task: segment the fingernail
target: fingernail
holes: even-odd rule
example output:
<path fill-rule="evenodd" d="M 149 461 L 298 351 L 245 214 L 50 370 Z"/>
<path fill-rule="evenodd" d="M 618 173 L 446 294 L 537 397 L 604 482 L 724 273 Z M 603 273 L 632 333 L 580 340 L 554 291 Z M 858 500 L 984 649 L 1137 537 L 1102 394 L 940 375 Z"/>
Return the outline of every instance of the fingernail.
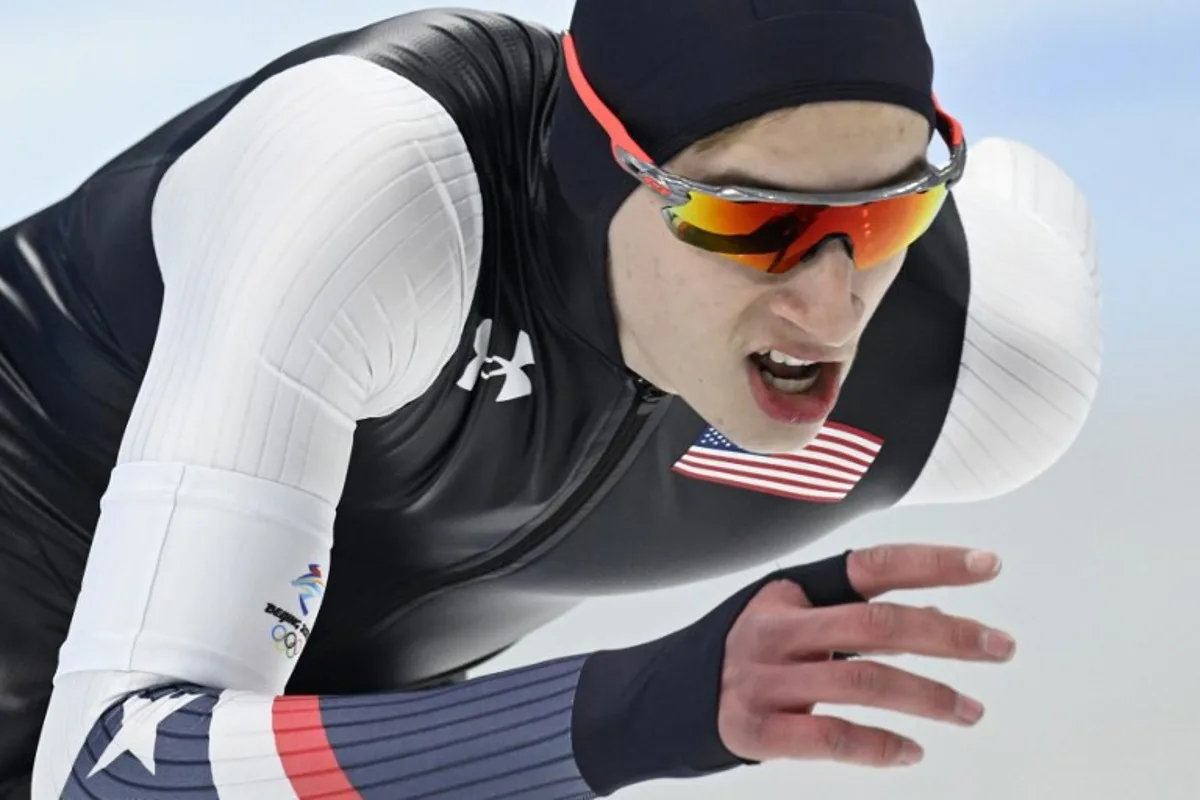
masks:
<path fill-rule="evenodd" d="M 984 576 L 993 576 L 999 573 L 1002 563 L 999 557 L 993 553 L 976 549 L 966 555 L 966 564 L 969 571 L 974 574 Z"/>
<path fill-rule="evenodd" d="M 982 717 L 984 713 L 984 706 L 978 701 L 972 698 L 964 696 L 960 696 L 956 704 L 955 713 L 959 720 L 972 725 L 978 722 Z"/>
<path fill-rule="evenodd" d="M 910 740 L 905 740 L 899 756 L 899 763 L 902 765 L 915 765 L 923 760 L 924 752 L 922 748 L 916 743 Z"/>
<path fill-rule="evenodd" d="M 1015 650 L 1015 640 L 1007 634 L 997 631 L 985 631 L 983 635 L 983 649 L 987 654 L 996 658 L 1007 660 L 1011 658 Z"/>

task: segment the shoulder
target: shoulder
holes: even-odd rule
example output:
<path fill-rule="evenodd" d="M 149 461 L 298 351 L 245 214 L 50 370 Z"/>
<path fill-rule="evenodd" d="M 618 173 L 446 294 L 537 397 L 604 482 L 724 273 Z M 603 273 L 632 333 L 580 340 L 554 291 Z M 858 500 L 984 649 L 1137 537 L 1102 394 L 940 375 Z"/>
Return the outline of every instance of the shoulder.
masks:
<path fill-rule="evenodd" d="M 1097 391 L 1101 362 L 1100 283 L 1092 216 L 1085 197 L 1073 180 L 1049 158 L 1022 143 L 988 138 L 972 148 L 966 174 L 953 192 L 967 240 L 970 271 L 970 292 L 965 337 L 956 386 L 944 426 L 921 475 L 902 502 L 907 504 L 961 502 L 987 499 L 1013 491 L 1043 473 L 1061 458 L 1082 430 Z"/>
<path fill-rule="evenodd" d="M 230 219 L 229 202 L 237 203 L 237 211 L 261 217 L 288 214 L 307 225 L 340 226 L 366 206 L 405 208 L 416 198 L 442 213 L 433 216 L 468 227 L 479 224 L 478 182 L 468 150 L 452 116 L 435 99 L 404 76 L 355 56 L 333 55 L 298 64 L 265 79 L 234 104 L 167 170 L 155 199 L 153 212 L 156 228 L 183 215 L 197 224 L 218 215 Z M 186 204 L 186 216 L 173 201 Z"/>
<path fill-rule="evenodd" d="M 264 340 L 324 339 L 329 328 L 340 327 L 340 360 L 354 363 L 362 378 L 352 393 L 367 400 L 357 414 L 381 414 L 405 402 L 433 379 L 458 341 L 475 289 L 482 250 L 483 218 L 478 175 L 453 117 L 430 95 L 404 77 L 359 57 L 336 55 L 308 61 L 268 77 L 231 107 L 165 174 L 153 203 L 151 228 L 165 288 L 164 309 L 172 302 L 226 308 L 212 317 L 253 319 Z"/>

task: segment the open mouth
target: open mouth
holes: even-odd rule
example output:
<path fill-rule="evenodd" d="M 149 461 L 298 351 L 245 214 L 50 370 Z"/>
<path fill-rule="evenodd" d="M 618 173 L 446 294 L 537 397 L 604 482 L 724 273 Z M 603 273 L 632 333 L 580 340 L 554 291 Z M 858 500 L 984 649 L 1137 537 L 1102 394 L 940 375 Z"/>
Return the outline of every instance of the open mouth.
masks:
<path fill-rule="evenodd" d="M 826 365 L 821 362 L 798 359 L 776 350 L 752 354 L 749 358 L 760 371 L 763 381 L 770 387 L 784 394 L 801 394 L 810 390 L 816 385 Z"/>
<path fill-rule="evenodd" d="M 837 402 L 844 363 L 837 361 L 810 361 L 772 349 L 754 353 L 747 357 L 747 368 L 749 375 L 751 392 L 760 408 L 768 417 L 786 424 L 816 424 L 825 420 Z"/>

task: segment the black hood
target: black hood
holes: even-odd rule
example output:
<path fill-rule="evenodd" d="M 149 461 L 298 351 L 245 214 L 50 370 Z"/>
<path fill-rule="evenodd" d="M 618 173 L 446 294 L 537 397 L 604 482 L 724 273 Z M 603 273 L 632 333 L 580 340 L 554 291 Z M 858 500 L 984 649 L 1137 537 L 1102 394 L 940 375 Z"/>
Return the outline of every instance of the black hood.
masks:
<path fill-rule="evenodd" d="M 598 94 L 655 162 L 664 163 L 695 141 L 737 123 L 786 107 L 828 100 L 873 100 L 905 106 L 933 121 L 933 63 L 914 0 L 704 0 L 578 0 L 570 27 L 583 71 Z M 584 106 L 560 64 L 552 109 L 545 118 L 549 176 L 547 217 L 551 235 L 552 262 L 565 272 L 551 277 L 569 327 L 607 357 L 621 362 L 607 268 L 609 222 L 638 184 L 614 162 L 608 137 Z"/>

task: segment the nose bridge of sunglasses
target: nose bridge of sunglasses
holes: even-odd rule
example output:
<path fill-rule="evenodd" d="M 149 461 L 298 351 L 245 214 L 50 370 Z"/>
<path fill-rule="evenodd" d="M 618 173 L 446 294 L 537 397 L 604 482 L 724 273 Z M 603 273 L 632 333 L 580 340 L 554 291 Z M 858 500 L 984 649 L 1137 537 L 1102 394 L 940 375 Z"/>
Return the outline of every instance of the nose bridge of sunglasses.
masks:
<path fill-rule="evenodd" d="M 799 262 L 803 264 L 811 264 L 824 255 L 838 252 L 830 245 L 839 244 L 847 257 L 853 262 L 855 258 L 855 246 L 853 238 L 849 232 L 843 231 L 830 231 L 821 236 L 818 240 L 799 253 Z"/>

